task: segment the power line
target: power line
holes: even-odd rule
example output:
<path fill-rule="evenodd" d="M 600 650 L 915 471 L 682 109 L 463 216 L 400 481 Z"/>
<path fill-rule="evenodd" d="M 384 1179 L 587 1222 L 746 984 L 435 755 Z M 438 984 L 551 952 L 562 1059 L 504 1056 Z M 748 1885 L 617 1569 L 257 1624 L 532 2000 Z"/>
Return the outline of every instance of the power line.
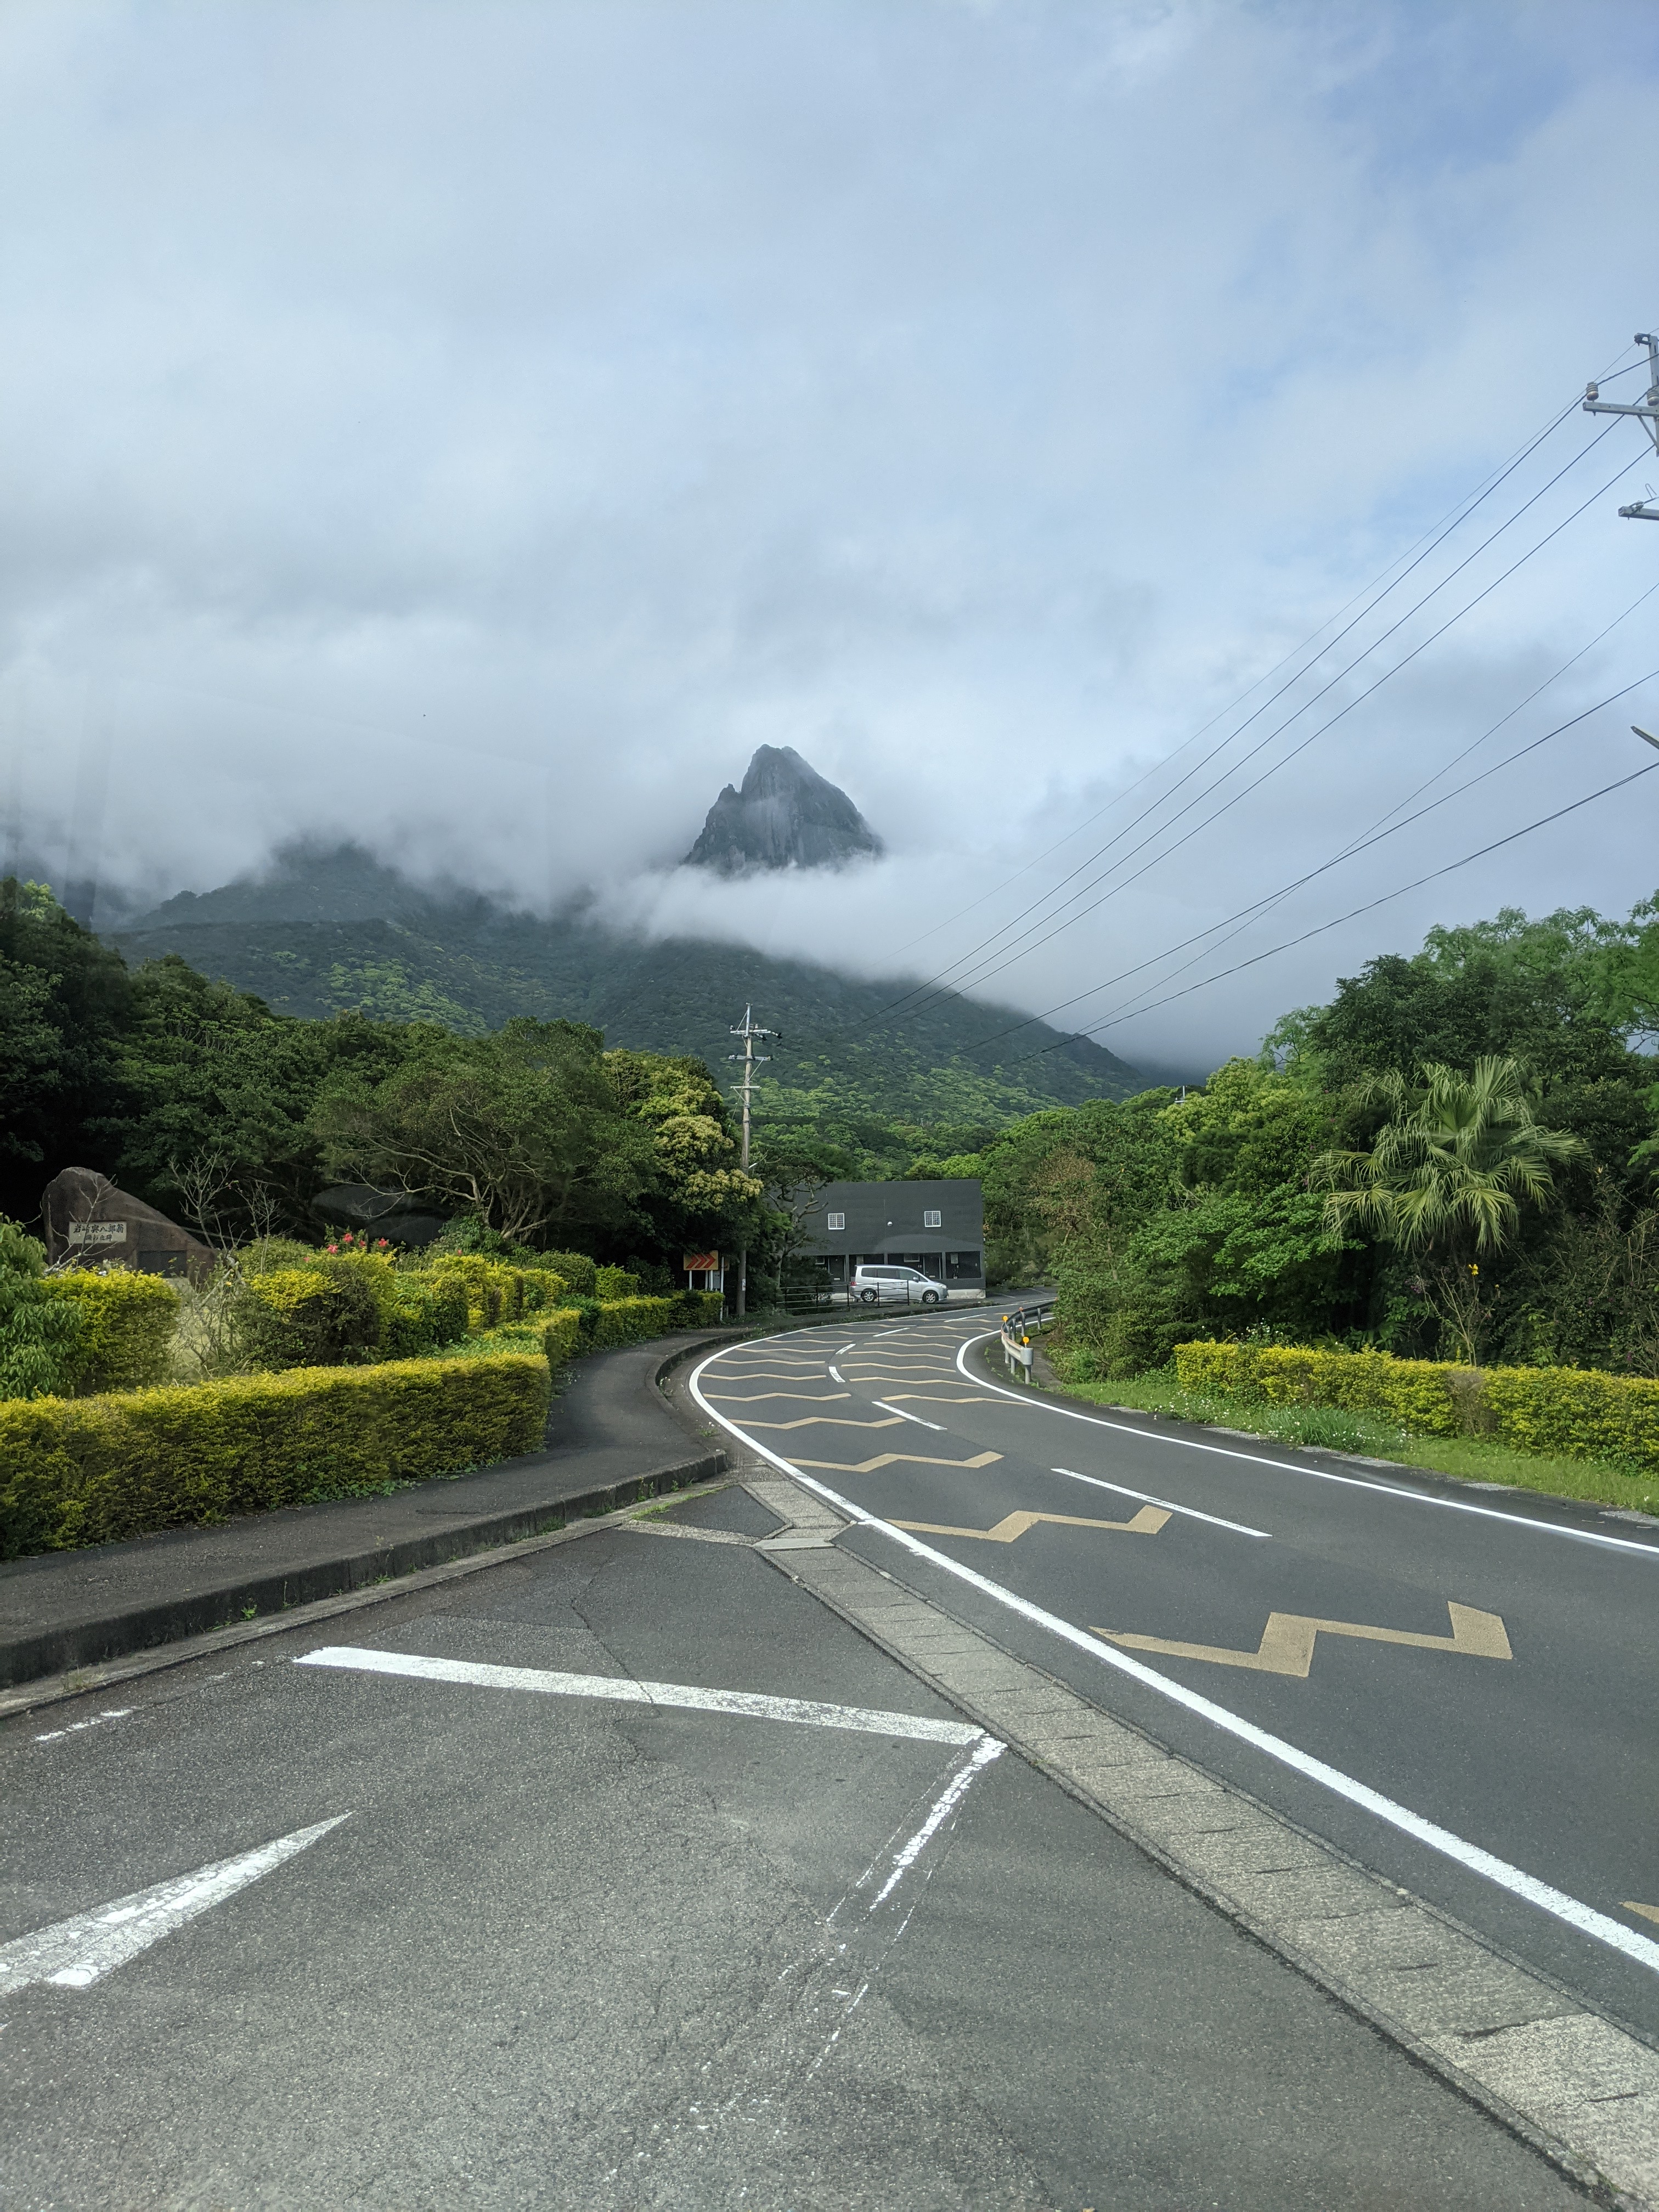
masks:
<path fill-rule="evenodd" d="M 996 1042 L 1036 1023 L 1048 1021 L 1087 998 L 1094 997 L 1147 968 L 1228 930 L 1236 934 L 1321 875 L 1407 827 L 1577 725 L 1659 674 L 1657 669 L 1613 692 L 1522 747 L 1488 770 L 1457 787 L 1403 821 L 1393 823 L 1393 817 L 1462 762 L 1468 757 L 1551 686 L 1659 590 L 1658 581 L 1642 592 L 1620 615 L 1496 722 L 1330 859 L 1284 886 L 1115 975 L 1043 1011 L 976 1041 L 975 1048 Z"/>
<path fill-rule="evenodd" d="M 1124 800 L 1163 769 L 1168 767 L 1224 717 L 1243 703 L 1254 691 L 1315 642 L 1323 631 L 1384 581 L 1396 567 L 1420 547 L 1424 550 L 1358 617 L 1322 647 L 1318 654 L 1256 710 L 1258 714 L 1272 704 L 1346 635 L 1417 566 L 1462 522 L 1467 519 L 1582 403 L 1576 399 L 1569 402 L 1553 420 L 1469 493 L 1456 501 L 1443 518 L 1399 555 L 1330 617 L 1216 714 L 1174 750 L 1153 764 L 1099 808 L 1020 868 L 949 917 L 896 950 L 896 956 L 909 950 L 975 910 L 1073 840 Z M 1612 368 L 1601 374 L 1597 383 L 1607 384 L 1645 366 L 1641 359 L 1620 368 Z"/>
<path fill-rule="evenodd" d="M 926 1005 L 930 995 L 939 995 L 940 991 L 963 991 L 987 980 L 1013 959 L 1051 940 L 1060 931 L 1048 927 L 1066 908 L 1085 897 L 1107 878 L 1200 805 L 1231 776 L 1236 774 L 1351 673 L 1494 543 L 1514 523 L 1559 483 L 1611 432 L 1611 423 L 1352 661 L 1340 670 L 1288 716 L 1263 737 L 1174 816 L 1148 832 L 1146 837 L 1023 933 L 1025 939 L 1036 939 L 1035 943 L 1025 943 L 1017 939 L 1012 945 L 1005 944 L 993 957 L 967 975 L 957 972 L 973 962 L 980 952 L 986 952 L 997 943 L 998 938 L 1005 939 L 1029 916 L 1036 914 L 1040 908 L 1050 903 L 1066 885 L 1100 860 L 1112 848 L 1148 819 L 1161 806 L 1246 730 L 1258 715 L 1249 717 L 1246 722 L 1214 748 L 1169 791 L 1139 815 L 1048 892 L 969 951 L 948 964 L 946 968 L 926 983 L 915 987 L 884 1012 L 896 1011 L 915 999 Z M 1267 771 L 1267 775 L 1273 775 L 1308 748 L 1306 747 L 1432 643 L 1521 566 L 1594 503 L 1620 476 L 1628 473 L 1628 469 L 1621 470 L 1577 509 L 1542 538 L 1508 569 L 1437 630 L 1308 738 Z M 1199 827 L 1206 827 L 1261 783 L 1267 777 L 1258 778 L 1247 790 L 1237 793 Z M 1102 902 L 1085 908 L 1081 914 L 1073 915 L 1060 928 L 1070 927 Z M 1167 857 L 1167 852 L 1176 849 L 1188 840 L 1184 836 L 1158 858 Z M 1144 869 L 1127 879 L 1131 883 L 1146 872 Z M 1046 936 L 1038 933 L 1047 929 Z M 1114 888 L 1125 888 L 1123 884 Z M 911 1011 L 920 1011 L 920 1006 Z"/>
<path fill-rule="evenodd" d="M 1308 748 L 1417 658 L 1584 513 L 1637 464 L 1632 462 L 1619 471 L 1498 576 L 1335 714 L 1200 821 L 1152 856 L 1139 870 L 1106 888 L 1092 903 L 1039 935 L 1048 922 L 1056 921 L 1053 914 L 1025 933 L 1024 940 L 1004 947 L 1001 956 L 948 987 L 954 990 L 969 989 L 1045 945 L 1128 888 L 1228 812 L 1306 751 Z M 1086 896 L 1170 829 L 1226 781 L 1224 775 L 1170 821 L 1161 824 L 1137 846 L 1066 901 L 1068 906 Z M 1289 722 L 1259 743 L 1225 774 L 1229 776 L 1255 757 Z"/>
<path fill-rule="evenodd" d="M 1659 770 L 1657 761 L 1565 805 L 1482 848 L 1282 943 L 1148 1005 L 1117 1011 L 1075 1034 L 1092 1036 L 1134 1014 L 1144 1014 L 1200 991 L 1297 946 L 1475 862 Z M 1073 1039 L 1067 1038 L 1022 1057 L 1013 1064 L 1043 1056 Z"/>
<path fill-rule="evenodd" d="M 1287 655 L 1267 672 L 1264 677 L 1257 679 L 1256 683 L 1248 687 L 1245 691 L 1240 694 L 1228 707 L 1224 708 L 1216 715 L 1212 717 L 1210 721 L 1205 725 L 1172 754 L 1165 757 L 1164 760 L 1155 764 L 1153 768 L 1149 769 L 1140 777 L 1127 787 L 1125 791 L 1117 794 L 1103 807 L 1099 809 L 1076 829 L 1066 833 L 1066 836 L 1057 841 L 1032 860 L 1017 871 L 1011 876 L 1004 879 L 1002 884 L 984 893 L 977 899 L 969 902 L 969 905 L 930 930 L 922 933 L 921 937 L 910 940 L 908 945 L 899 948 L 900 951 L 908 950 L 910 945 L 924 942 L 930 937 L 938 933 L 940 929 L 949 927 L 951 923 L 962 918 L 966 915 L 974 911 L 980 906 L 983 904 L 991 897 L 995 896 L 999 890 L 1006 889 L 1011 884 L 1018 881 L 1022 876 L 1030 872 L 1031 868 L 1039 865 L 1042 860 L 1048 857 L 1049 854 L 1058 850 L 1066 843 L 1071 842 L 1082 830 L 1090 826 L 1103 814 L 1110 811 L 1112 808 L 1119 804 L 1132 793 L 1137 789 L 1161 769 L 1169 766 L 1176 759 L 1193 744 L 1196 742 L 1198 738 L 1207 732 L 1222 716 L 1233 711 L 1234 708 L 1243 703 L 1243 700 L 1249 696 L 1250 690 L 1256 689 L 1261 682 L 1265 682 L 1290 659 L 1294 658 L 1304 649 L 1306 646 L 1312 643 L 1314 640 L 1318 637 L 1322 630 L 1328 626 L 1329 622 L 1339 619 L 1341 614 L 1346 612 L 1347 608 L 1355 605 L 1358 599 L 1364 597 L 1373 589 L 1375 585 L 1381 582 L 1382 578 L 1389 575 L 1390 568 L 1397 566 L 1397 562 L 1390 564 L 1382 571 L 1376 578 L 1373 580 L 1373 584 L 1364 587 L 1361 593 L 1356 594 L 1354 599 L 1346 603 L 1343 608 L 1338 610 L 1337 614 L 1328 618 L 1327 623 L 1319 626 L 1303 644 L 1293 650 L 1292 653 Z M 1565 407 L 1540 432 L 1525 444 L 1499 471 L 1496 471 L 1480 486 L 1477 486 L 1475 491 L 1468 495 L 1467 501 L 1461 501 L 1455 504 L 1453 509 L 1449 510 L 1447 517 L 1443 519 L 1443 523 L 1434 526 L 1431 532 L 1425 534 L 1425 538 L 1431 538 L 1434 541 L 1432 544 L 1425 545 L 1424 538 L 1420 538 L 1416 542 L 1416 545 L 1424 546 L 1423 553 L 1419 554 L 1417 559 L 1412 561 L 1407 568 L 1402 570 L 1400 575 L 1395 577 L 1393 582 L 1389 585 L 1386 590 L 1379 593 L 1375 600 L 1371 601 L 1371 606 L 1380 605 L 1382 601 L 1404 578 L 1407 574 L 1411 573 L 1412 569 L 1419 565 L 1422 559 L 1427 557 L 1427 553 L 1431 551 L 1449 535 L 1453 528 L 1456 527 L 1461 520 L 1468 519 L 1468 514 L 1472 514 L 1492 491 L 1496 489 L 1532 452 L 1536 450 L 1537 447 L 1565 421 L 1568 414 L 1571 413 L 1577 406 L 1583 404 L 1577 399 L 1569 402 Z M 936 996 L 944 995 L 947 992 L 954 992 L 965 986 L 958 982 L 945 983 L 945 978 L 950 975 L 952 969 L 959 967 L 965 962 L 973 959 L 977 952 L 985 949 L 995 942 L 996 939 L 1000 936 L 1006 936 L 1008 930 L 1018 926 L 1018 922 L 1035 911 L 1054 896 L 1057 891 L 1064 887 L 1065 883 L 1068 882 L 1077 874 L 1081 872 L 1092 864 L 1093 860 L 1101 857 L 1101 854 L 1110 849 L 1110 844 L 1118 841 L 1113 838 L 1105 847 L 1099 848 L 1091 859 L 1080 864 L 1079 868 L 1073 871 L 1071 874 L 1062 879 L 1060 884 L 1055 886 L 1032 904 L 1013 918 L 1012 921 L 1006 925 L 1003 928 L 993 933 L 991 937 L 981 941 L 980 945 L 971 948 L 969 951 L 957 959 L 948 963 L 946 969 L 939 972 L 933 976 L 901 994 L 899 997 L 884 1007 L 878 1009 L 875 1014 L 869 1018 L 862 1026 L 866 1030 L 872 1029 L 885 1019 L 888 1015 L 908 1005 L 911 1000 L 921 997 L 926 1004 L 927 994 L 932 994 Z M 1255 720 L 1287 690 L 1299 679 L 1301 676 L 1306 674 L 1326 653 L 1356 626 L 1358 621 L 1363 620 L 1364 613 L 1371 611 L 1370 607 L 1362 611 L 1361 615 L 1355 617 L 1355 621 L 1346 625 L 1343 630 L 1338 633 L 1336 637 L 1329 641 L 1326 646 L 1321 648 L 1320 653 L 1315 655 L 1313 660 L 1308 663 L 1304 668 L 1297 672 L 1297 675 L 1288 679 L 1285 684 L 1280 687 L 1279 690 L 1273 695 L 1259 707 L 1250 717 L 1238 729 L 1234 731 L 1206 756 L 1204 761 L 1198 763 L 1194 769 L 1188 772 L 1188 775 L 1183 778 L 1168 792 L 1164 793 L 1163 799 L 1153 803 L 1153 806 L 1143 811 L 1142 814 L 1136 818 L 1136 822 L 1127 825 L 1126 830 L 1119 833 L 1120 836 L 1127 834 L 1128 830 L 1135 827 L 1139 821 L 1146 819 L 1148 813 L 1156 810 L 1156 806 L 1162 804 L 1170 797 L 1174 796 L 1174 792 L 1182 787 L 1180 784 L 1190 780 L 1190 775 L 1195 773 L 1211 759 L 1214 758 L 1218 752 L 1225 749 L 1226 745 L 1231 744 Z M 1619 377 L 1630 374 L 1644 366 L 1644 362 L 1640 360 L 1626 364 L 1622 368 L 1616 366 L 1618 356 L 1614 356 L 1614 364 L 1610 364 L 1607 369 L 1602 372 L 1598 380 L 1599 383 L 1606 383 L 1615 380 Z M 1537 497 L 1542 496 L 1542 492 L 1534 495 L 1534 500 L 1526 502 L 1521 509 L 1517 510 L 1516 514 L 1510 518 L 1510 522 L 1517 520 L 1520 514 L 1527 511 L 1527 507 L 1534 503 Z M 836 1028 L 826 1032 L 820 1032 L 821 1036 L 827 1037 L 840 1034 L 844 1030 L 846 1024 L 837 1024 Z M 1376 645 L 1384 641 L 1387 636 L 1393 634 L 1393 629 L 1383 634 L 1383 638 L 1374 641 L 1373 645 L 1367 648 L 1368 652 L 1375 649 Z M 1599 442 L 1599 439 L 1591 441 L 1591 446 L 1582 449 L 1580 453 L 1574 459 L 1582 459 L 1584 453 L 1590 450 L 1594 444 Z M 1315 695 L 1315 700 L 1305 702 L 1304 708 L 1297 712 L 1305 711 L 1307 706 L 1315 703 L 1318 696 L 1324 696 L 1323 692 Z M 1559 476 L 1565 473 L 1565 470 L 1559 472 L 1557 477 L 1551 480 L 1551 485 L 1545 486 L 1542 489 L 1547 490 L 1556 482 L 1559 480 Z M 1437 589 L 1443 587 L 1444 583 L 1451 580 L 1449 576 L 1442 580 L 1442 584 Z M 944 991 L 935 992 L 934 988 L 938 985 L 944 985 Z M 1410 553 L 1415 550 L 1415 547 L 1408 547 L 1406 552 Z M 994 967 L 987 973 L 998 972 Z M 1452 576 L 1460 572 L 1456 569 L 1451 572 Z M 1466 562 L 1460 564 L 1460 568 L 1468 564 Z M 1475 549 L 1477 553 L 1485 548 Z M 1358 665 L 1358 660 L 1350 666 Z M 1419 602 L 1419 606 L 1426 602 L 1426 599 L 1424 602 Z M 1492 541 L 1489 538 L 1486 543 L 1489 544 Z M 982 976 L 975 980 L 985 980 Z M 1393 627 L 1398 629 L 1400 624 L 1396 624 Z M 1403 555 L 1399 558 L 1403 559 L 1407 556 Z M 1362 659 L 1366 657 L 1363 654 L 1358 658 Z M 1324 688 L 1328 690 L 1332 687 L 1328 686 Z M 1627 350 L 1630 349 L 1623 349 L 1620 350 Z M 1427 597 L 1432 597 L 1431 592 Z M 1345 670 L 1344 673 L 1350 672 Z M 1499 534 L 1495 532 L 1493 536 Z M 1546 538 L 1545 543 L 1549 542 Z M 915 1011 L 920 1011 L 919 1007 Z"/>
<path fill-rule="evenodd" d="M 1506 462 L 1451 507 L 1442 519 L 1399 555 L 1346 602 L 1170 752 L 1155 763 L 1099 808 L 997 885 L 896 951 L 902 954 L 965 917 L 1072 841 L 1121 804 L 1158 773 L 1176 762 L 1194 744 L 1318 639 L 1322 633 L 1381 585 L 1413 553 L 1417 556 L 1352 622 L 1321 647 L 1319 653 L 1255 711 L 1263 713 L 1332 649 L 1464 520 L 1582 404 L 1576 398 Z M 1628 371 L 1620 369 L 1602 376 L 1601 383 Z M 1229 743 L 1241 732 L 1236 731 L 1223 744 Z"/>

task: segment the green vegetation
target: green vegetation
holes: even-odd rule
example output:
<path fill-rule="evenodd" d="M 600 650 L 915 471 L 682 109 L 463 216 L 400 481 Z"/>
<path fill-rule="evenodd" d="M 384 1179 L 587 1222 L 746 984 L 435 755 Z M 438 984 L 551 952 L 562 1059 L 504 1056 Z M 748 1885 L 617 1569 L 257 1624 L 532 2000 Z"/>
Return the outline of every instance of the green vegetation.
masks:
<path fill-rule="evenodd" d="M 1280 1022 L 1257 1059 L 1229 1061 L 1200 1089 L 1030 1115 L 940 1168 L 983 1178 L 992 1281 L 1054 1280 L 1060 1291 L 1056 1368 L 1073 1388 L 1200 1414 L 1302 1440 L 1447 1467 L 1459 1454 L 1486 1480 L 1510 1480 L 1495 1464 L 1552 1466 L 1551 1488 L 1633 1505 L 1653 1498 L 1655 1459 L 1643 1425 L 1614 1416 L 1615 1377 L 1659 1378 L 1658 1066 L 1644 1048 L 1659 1014 L 1659 907 L 1647 902 L 1620 924 L 1583 911 L 1432 931 L 1419 955 L 1375 959 L 1325 1006 L 1304 1008 Z M 1405 1389 L 1412 1361 L 1455 1363 L 1469 1380 L 1438 1395 L 1446 1435 L 1431 1449 L 1386 1396 L 1357 1400 L 1328 1362 L 1296 1406 L 1273 1406 L 1253 1382 L 1175 1372 L 1176 1346 L 1240 1346 L 1237 1359 L 1291 1346 L 1335 1356 L 1362 1354 Z"/>
<path fill-rule="evenodd" d="M 1103 1407 L 1161 1413 L 1290 1445 L 1366 1456 L 1438 1473 L 1468 1482 L 1516 1488 L 1630 1510 L 1659 1515 L 1659 1490 L 1651 1474 L 1594 1459 L 1534 1455 L 1479 1437 L 1425 1437 L 1414 1435 L 1378 1416 L 1320 1406 L 1271 1406 L 1182 1388 L 1172 1367 L 1112 1382 L 1081 1382 L 1068 1384 L 1068 1395 Z"/>
<path fill-rule="evenodd" d="M 1264 1407 L 1313 1407 L 1323 1413 L 1347 1411 L 1379 1417 L 1413 1436 L 1490 1437 L 1512 1449 L 1566 1458 L 1598 1459 L 1646 1478 L 1650 1491 L 1659 1475 L 1659 1381 L 1561 1367 L 1474 1367 L 1397 1358 L 1382 1352 L 1304 1349 L 1267 1345 L 1195 1343 L 1179 1346 L 1173 1361 L 1176 1380 L 1188 1392 Z"/>
<path fill-rule="evenodd" d="M 382 1492 L 388 1485 L 447 1475 L 536 1447 L 544 1431 L 550 1387 L 546 1361 L 539 1357 L 511 1353 L 245 1376 L 207 1385 L 161 1388 L 79 1400 L 46 1399 L 0 1403 L 0 1557 L 91 1544 L 326 1499 Z"/>
<path fill-rule="evenodd" d="M 459 1034 L 430 1020 L 376 1021 L 355 1010 L 318 1022 L 274 1012 L 258 998 L 201 975 L 173 954 L 135 969 L 75 922 L 42 886 L 6 881 L 0 896 L 0 1212 L 32 1220 L 46 1182 L 69 1164 L 89 1166 L 191 1225 L 216 1249 L 280 1235 L 310 1245 L 327 1232 L 312 1201 L 326 1185 L 346 1179 L 406 1188 L 433 1210 L 464 1218 L 454 1234 L 481 1249 L 566 1248 L 575 1264 L 570 1286 L 591 1296 L 594 1262 L 623 1265 L 646 1289 L 667 1290 L 683 1249 L 764 1249 L 777 1225 L 759 1180 L 740 1171 L 727 1106 L 704 1065 L 691 1057 L 606 1048 L 600 1031 L 580 1022 L 514 1018 L 492 1034 Z"/>
<path fill-rule="evenodd" d="M 117 940 L 134 964 L 169 956 L 258 996 L 275 1011 L 325 1023 L 351 1012 L 374 1024 L 431 1023 L 462 1035 L 485 1036 L 519 1017 L 592 1025 L 626 1047 L 721 1066 L 745 1000 L 779 1032 L 763 1091 L 766 1118 L 829 1138 L 880 1162 L 879 1172 L 902 1174 L 939 1123 L 991 1132 L 1012 1118 L 1048 1106 L 1127 1096 L 1139 1085 L 1134 1072 L 1101 1047 L 1032 1023 L 1007 1036 L 1019 1014 L 945 993 L 895 1009 L 891 982 L 866 982 L 806 962 L 770 958 L 744 946 L 679 939 L 653 943 L 609 932 L 574 913 L 547 919 L 506 912 L 482 899 L 428 896 L 362 852 L 289 854 L 267 880 L 174 899 Z"/>
<path fill-rule="evenodd" d="M 77 1304 L 55 1297 L 46 1276 L 44 1248 L 14 1223 L 0 1220 L 0 1397 L 29 1397 L 62 1392 L 70 1389 L 82 1355 L 84 1322 Z"/>

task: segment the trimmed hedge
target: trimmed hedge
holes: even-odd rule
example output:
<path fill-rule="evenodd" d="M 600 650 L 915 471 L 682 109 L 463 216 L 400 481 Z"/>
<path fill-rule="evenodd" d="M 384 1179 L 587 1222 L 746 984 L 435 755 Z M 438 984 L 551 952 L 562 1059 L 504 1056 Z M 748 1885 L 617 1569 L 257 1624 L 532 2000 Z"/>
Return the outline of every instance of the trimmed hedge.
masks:
<path fill-rule="evenodd" d="M 551 1370 L 583 1352 L 642 1342 L 677 1328 L 713 1326 L 720 1319 L 723 1301 L 720 1293 L 683 1292 L 662 1298 L 635 1298 L 602 1304 L 593 1301 L 502 1325 L 485 1343 L 535 1342 L 543 1349 Z"/>
<path fill-rule="evenodd" d="M 569 1287 L 561 1273 L 549 1267 L 524 1268 L 478 1254 L 450 1254 L 439 1257 L 419 1273 L 428 1279 L 455 1280 L 464 1286 L 467 1306 L 467 1328 L 475 1330 L 489 1329 L 551 1308 L 567 1295 Z"/>
<path fill-rule="evenodd" d="M 1650 1472 L 1659 1471 L 1659 1382 L 1566 1368 L 1498 1367 L 1480 1370 L 1434 1362 L 1396 1359 L 1381 1352 L 1351 1353 L 1201 1341 L 1176 1346 L 1174 1363 L 1180 1384 L 1196 1394 L 1279 1403 L 1321 1405 L 1383 1414 L 1410 1431 L 1435 1436 L 1487 1435 L 1516 1449 L 1563 1457 L 1623 1461 Z"/>
<path fill-rule="evenodd" d="M 46 1278 L 42 1287 L 48 1297 L 73 1304 L 81 1319 L 81 1331 L 69 1362 L 70 1386 L 76 1395 L 136 1389 L 162 1381 L 168 1371 L 169 1354 L 179 1316 L 178 1296 L 163 1277 L 118 1267 L 106 1273 L 72 1270 Z"/>
<path fill-rule="evenodd" d="M 70 1548 L 327 1499 L 375 1492 L 392 1483 L 439 1477 L 536 1449 L 544 1433 L 550 1384 L 546 1361 L 526 1352 L 304 1370 L 73 1401 L 46 1399 L 0 1402 L 0 1558 Z"/>
<path fill-rule="evenodd" d="M 321 1255 L 301 1266 L 270 1269 L 247 1279 L 244 1308 L 250 1351 L 262 1366 L 275 1370 L 424 1357 L 459 1341 L 469 1326 L 467 1284 L 455 1272 L 400 1273 L 383 1256 Z"/>

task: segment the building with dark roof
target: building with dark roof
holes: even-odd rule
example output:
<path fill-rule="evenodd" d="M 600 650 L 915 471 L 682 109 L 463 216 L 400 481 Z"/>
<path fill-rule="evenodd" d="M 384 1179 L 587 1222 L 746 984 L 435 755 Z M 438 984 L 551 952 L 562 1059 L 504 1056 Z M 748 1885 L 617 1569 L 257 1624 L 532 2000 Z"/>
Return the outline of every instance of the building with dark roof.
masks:
<path fill-rule="evenodd" d="M 957 1291 L 984 1291 L 983 1193 L 978 1179 L 953 1178 L 936 1181 L 836 1182 L 817 1189 L 812 1205 L 800 1218 L 803 1258 L 823 1263 L 832 1289 L 846 1289 L 852 1269 L 863 1263 L 914 1266 Z"/>

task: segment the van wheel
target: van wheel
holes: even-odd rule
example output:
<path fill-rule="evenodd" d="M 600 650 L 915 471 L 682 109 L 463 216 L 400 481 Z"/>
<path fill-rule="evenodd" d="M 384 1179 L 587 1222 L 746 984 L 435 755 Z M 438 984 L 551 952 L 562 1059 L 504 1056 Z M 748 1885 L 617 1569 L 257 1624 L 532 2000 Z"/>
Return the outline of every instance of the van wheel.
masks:
<path fill-rule="evenodd" d="M 933 1291 L 926 1291 L 921 1294 L 921 1304 L 925 1306 L 936 1305 L 939 1301 L 939 1293 Z"/>
<path fill-rule="evenodd" d="M 865 1304 L 870 1304 L 877 1302 L 878 1293 L 872 1289 L 866 1289 L 860 1293 L 860 1301 Z"/>

